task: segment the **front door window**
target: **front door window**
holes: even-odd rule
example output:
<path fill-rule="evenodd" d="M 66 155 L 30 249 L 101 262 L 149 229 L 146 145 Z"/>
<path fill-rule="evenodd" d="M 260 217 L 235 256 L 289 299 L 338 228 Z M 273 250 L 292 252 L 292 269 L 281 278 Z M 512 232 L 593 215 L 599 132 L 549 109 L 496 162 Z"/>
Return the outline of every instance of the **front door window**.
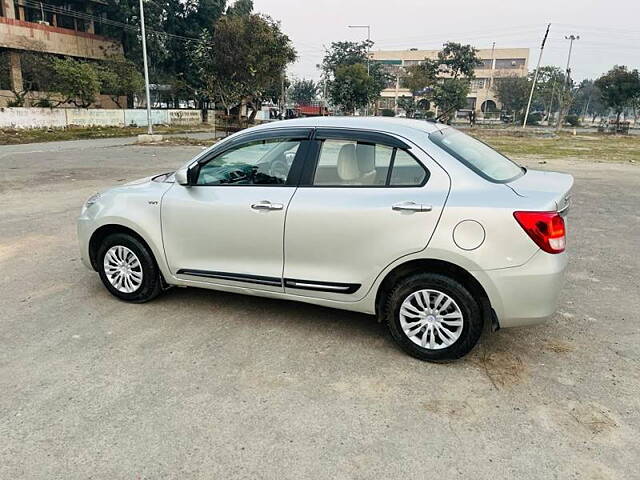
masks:
<path fill-rule="evenodd" d="M 201 166 L 196 185 L 285 185 L 288 176 L 297 151 L 301 143 L 301 140 L 277 139 L 266 139 L 243 144 L 224 153 L 214 158 L 207 163 Z"/>

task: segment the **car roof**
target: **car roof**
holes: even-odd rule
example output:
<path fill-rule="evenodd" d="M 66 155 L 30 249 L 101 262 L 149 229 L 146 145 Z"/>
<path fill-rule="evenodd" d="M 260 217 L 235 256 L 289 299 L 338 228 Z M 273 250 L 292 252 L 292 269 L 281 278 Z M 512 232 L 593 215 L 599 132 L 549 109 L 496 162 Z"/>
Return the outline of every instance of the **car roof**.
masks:
<path fill-rule="evenodd" d="M 306 127 L 319 128 L 323 127 L 330 128 L 347 128 L 365 130 L 370 130 L 394 134 L 406 137 L 410 137 L 418 132 L 423 133 L 429 133 L 440 130 L 448 127 L 445 125 L 422 120 L 388 117 L 360 117 L 326 116 L 324 117 L 312 117 L 278 121 L 268 123 L 253 128 L 256 130 L 261 129 Z"/>

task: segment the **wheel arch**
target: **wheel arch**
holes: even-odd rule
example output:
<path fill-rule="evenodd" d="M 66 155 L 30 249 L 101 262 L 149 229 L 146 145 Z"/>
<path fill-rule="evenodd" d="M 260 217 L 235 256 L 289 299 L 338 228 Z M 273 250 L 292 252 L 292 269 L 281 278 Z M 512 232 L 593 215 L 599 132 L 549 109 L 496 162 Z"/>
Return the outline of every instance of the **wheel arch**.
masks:
<path fill-rule="evenodd" d="M 139 241 L 148 249 L 157 266 L 158 262 L 153 249 L 143 236 L 131 228 L 124 225 L 109 223 L 101 226 L 93 232 L 89 241 L 89 258 L 92 266 L 96 271 L 98 270 L 97 255 L 99 248 L 103 240 L 112 234 L 121 233 L 130 235 Z"/>
<path fill-rule="evenodd" d="M 387 296 L 398 281 L 412 274 L 420 272 L 437 273 L 448 276 L 461 283 L 471 294 L 478 301 L 485 323 L 490 322 L 494 331 L 499 328 L 498 320 L 495 312 L 492 307 L 489 295 L 482 285 L 470 272 L 456 264 L 444 260 L 434 259 L 413 259 L 397 266 L 388 272 L 380 284 L 376 294 L 375 307 L 377 318 L 381 321 L 383 317 L 382 313 L 384 308 L 384 303 Z"/>

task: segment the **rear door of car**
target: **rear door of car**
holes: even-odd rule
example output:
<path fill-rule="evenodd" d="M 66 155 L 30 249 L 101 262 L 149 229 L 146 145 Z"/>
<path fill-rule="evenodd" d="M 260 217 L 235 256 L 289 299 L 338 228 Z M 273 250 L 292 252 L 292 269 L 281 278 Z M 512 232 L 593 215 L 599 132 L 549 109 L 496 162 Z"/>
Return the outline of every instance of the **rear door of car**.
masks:
<path fill-rule="evenodd" d="M 450 180 L 446 172 L 426 154 L 409 141 L 378 132 L 320 128 L 311 142 L 300 184 L 289 205 L 285 228 L 284 286 L 287 293 L 343 301 L 355 301 L 363 297 L 385 267 L 400 257 L 423 250 L 427 246 L 439 219 L 450 188 Z"/>

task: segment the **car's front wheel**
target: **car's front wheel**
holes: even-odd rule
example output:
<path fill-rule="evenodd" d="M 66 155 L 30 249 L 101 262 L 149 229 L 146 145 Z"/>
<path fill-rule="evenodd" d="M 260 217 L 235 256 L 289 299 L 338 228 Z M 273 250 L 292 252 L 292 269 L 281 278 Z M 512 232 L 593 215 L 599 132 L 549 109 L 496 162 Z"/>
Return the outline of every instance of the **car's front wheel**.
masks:
<path fill-rule="evenodd" d="M 122 300 L 135 303 L 143 303 L 155 298 L 162 290 L 162 286 L 159 271 L 152 254 L 146 245 L 133 236 L 122 233 L 108 235 L 99 247 L 97 256 L 99 273 L 102 281 L 111 294 Z"/>
<path fill-rule="evenodd" d="M 481 311 L 476 301 L 464 286 L 452 278 L 440 274 L 420 273 L 402 279 L 391 292 L 387 299 L 385 315 L 392 337 L 406 353 L 422 360 L 441 361 L 457 359 L 468 353 L 476 344 L 482 331 L 483 324 Z"/>

